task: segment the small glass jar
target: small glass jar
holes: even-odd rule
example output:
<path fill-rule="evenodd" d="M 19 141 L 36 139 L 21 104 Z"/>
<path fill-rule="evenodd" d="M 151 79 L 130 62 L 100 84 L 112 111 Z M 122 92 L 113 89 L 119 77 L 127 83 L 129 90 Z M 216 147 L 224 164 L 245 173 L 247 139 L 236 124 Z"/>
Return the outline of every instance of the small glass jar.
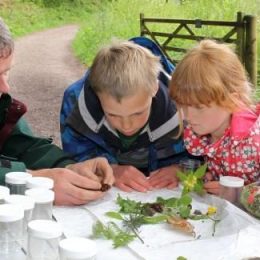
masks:
<path fill-rule="evenodd" d="M 179 165 L 182 172 L 187 173 L 196 171 L 196 169 L 200 167 L 202 163 L 200 160 L 194 159 L 182 159 L 184 160 L 180 160 Z"/>
<path fill-rule="evenodd" d="M 28 179 L 26 185 L 27 189 L 35 188 L 39 188 L 52 189 L 54 185 L 54 181 L 50 178 L 44 177 L 31 177 L 33 178 Z"/>
<path fill-rule="evenodd" d="M 60 260 L 94 260 L 96 259 L 97 251 L 97 247 L 95 242 L 89 239 L 84 238 L 80 237 L 70 237 L 72 238 L 68 238 L 61 240 L 59 244 Z"/>
<path fill-rule="evenodd" d="M 17 194 L 24 195 L 25 193 L 26 187 L 26 183 L 27 179 L 32 177 L 32 175 L 26 172 L 10 172 L 5 175 L 5 182 L 6 186 L 10 189 L 10 194 Z"/>
<path fill-rule="evenodd" d="M 59 260 L 59 242 L 62 234 L 62 230 L 61 226 L 57 222 L 50 220 L 34 220 L 28 223 L 28 239 L 27 256 L 27 260 Z"/>
<path fill-rule="evenodd" d="M 4 186 L 0 186 L 0 205 L 5 203 L 5 199 L 10 195 L 10 191 L 8 187 Z"/>
<path fill-rule="evenodd" d="M 220 176 L 219 182 L 220 186 L 220 197 L 226 200 L 239 207 L 240 207 L 240 194 L 244 185 L 244 179 L 238 177 L 230 176 Z"/>
<path fill-rule="evenodd" d="M 23 240 L 22 245 L 23 243 L 24 248 L 26 248 L 27 240 L 27 228 L 29 221 L 31 221 L 33 209 L 35 204 L 34 200 L 31 197 L 23 195 L 17 195 L 13 194 L 6 198 L 6 203 L 9 204 L 18 205 L 22 207 L 24 211 L 23 226 Z"/>
<path fill-rule="evenodd" d="M 0 206 L 0 259 L 8 258 L 6 257 L 16 252 L 21 252 L 23 233 L 23 222 L 24 212 L 22 208 L 16 205 L 4 204 Z"/>
<path fill-rule="evenodd" d="M 40 219 L 44 219 L 51 220 L 52 218 L 52 213 L 54 197 L 55 196 L 53 191 L 51 190 L 46 189 L 42 188 L 34 188 L 26 190 L 25 195 L 30 197 L 34 199 L 35 203 L 35 205 L 32 216 L 32 220 Z"/>

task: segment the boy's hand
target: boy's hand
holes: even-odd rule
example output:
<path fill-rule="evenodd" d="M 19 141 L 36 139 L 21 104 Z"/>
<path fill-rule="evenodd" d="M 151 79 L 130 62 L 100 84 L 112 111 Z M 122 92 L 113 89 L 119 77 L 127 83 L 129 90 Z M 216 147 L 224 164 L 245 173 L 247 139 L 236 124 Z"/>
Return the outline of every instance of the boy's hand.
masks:
<path fill-rule="evenodd" d="M 167 167 L 165 167 L 155 171 L 151 173 L 149 180 L 149 183 L 152 187 L 157 189 L 166 188 L 170 189 L 175 187 L 178 186 L 178 180 L 176 176 L 176 174 L 179 169 L 177 166 L 173 165 Z"/>
<path fill-rule="evenodd" d="M 144 175 L 142 172 L 141 172 L 136 168 L 132 166 L 124 165 L 112 165 L 113 171 L 114 171 L 115 181 L 115 186 L 124 191 L 129 192 L 133 191 L 134 190 L 141 192 L 145 192 L 151 189 L 148 180 Z"/>

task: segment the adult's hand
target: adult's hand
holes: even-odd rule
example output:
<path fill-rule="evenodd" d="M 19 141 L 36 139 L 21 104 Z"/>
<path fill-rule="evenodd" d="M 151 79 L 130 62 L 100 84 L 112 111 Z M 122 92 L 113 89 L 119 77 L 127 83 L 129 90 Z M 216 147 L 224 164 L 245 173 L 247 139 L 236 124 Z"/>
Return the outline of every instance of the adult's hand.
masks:
<path fill-rule="evenodd" d="M 93 180 L 94 181 L 98 181 L 108 185 L 112 186 L 115 180 L 113 173 L 113 170 L 109 164 L 106 158 L 100 157 L 96 158 L 77 163 L 68 165 L 66 168 L 78 173 L 79 174 L 83 176 L 87 177 Z"/>
<path fill-rule="evenodd" d="M 96 200 L 104 196 L 106 193 L 99 191 L 101 187 L 101 184 L 99 180 L 94 180 L 87 177 L 79 174 L 69 169 L 63 168 L 55 168 L 53 169 L 46 169 L 31 171 L 30 172 L 33 176 L 37 176 L 48 177 L 54 180 L 54 185 L 55 199 L 54 203 L 57 205 L 80 205 L 88 203 L 90 201 Z"/>
<path fill-rule="evenodd" d="M 141 192 L 145 192 L 151 189 L 151 187 L 148 180 L 145 175 L 136 168 L 134 166 L 124 165 L 112 165 L 113 171 L 114 171 L 115 181 L 115 186 L 124 191 L 129 192 L 133 191 L 134 190 Z"/>
<path fill-rule="evenodd" d="M 178 187 L 178 179 L 176 175 L 176 174 L 179 169 L 176 165 L 172 165 L 170 166 L 169 166 L 162 168 L 150 173 L 149 183 L 153 188 L 157 189 L 166 188 L 171 189 L 176 187 L 177 185 Z"/>

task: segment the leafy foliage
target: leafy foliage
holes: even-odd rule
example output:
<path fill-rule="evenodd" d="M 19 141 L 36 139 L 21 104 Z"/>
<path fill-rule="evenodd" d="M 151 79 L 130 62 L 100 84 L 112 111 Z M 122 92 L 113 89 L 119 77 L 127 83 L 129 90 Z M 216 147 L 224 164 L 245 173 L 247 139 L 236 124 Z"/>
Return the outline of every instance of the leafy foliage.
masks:
<path fill-rule="evenodd" d="M 93 237 L 96 238 L 105 237 L 106 239 L 113 240 L 113 245 L 115 248 L 127 245 L 129 243 L 135 238 L 135 235 L 122 231 L 114 222 L 110 222 L 106 225 L 108 226 L 103 225 L 100 221 L 96 221 L 98 222 L 93 226 Z"/>
<path fill-rule="evenodd" d="M 182 195 L 186 194 L 193 191 L 201 195 L 202 195 L 206 192 L 203 189 L 203 178 L 206 172 L 207 166 L 206 164 L 205 164 L 201 166 L 193 172 L 191 171 L 187 173 L 179 172 L 178 171 L 177 176 L 180 180 L 183 186 Z"/>
<path fill-rule="evenodd" d="M 195 234 L 192 226 L 186 219 L 200 220 L 203 219 L 210 219 L 215 220 L 210 216 L 215 213 L 215 208 L 209 206 L 208 212 L 204 213 L 204 214 L 197 210 L 192 213 L 192 207 L 191 205 L 192 201 L 191 197 L 187 194 L 182 195 L 180 198 L 171 198 L 165 199 L 161 197 L 158 197 L 155 202 L 149 203 L 143 203 L 139 201 L 135 201 L 128 198 L 123 198 L 118 194 L 116 202 L 118 204 L 119 208 L 118 212 L 110 211 L 106 213 L 107 216 L 121 222 L 122 224 L 122 230 L 113 222 L 109 222 L 105 225 L 98 221 L 93 227 L 93 234 L 95 238 L 102 237 L 112 240 L 114 247 L 124 246 L 131 242 L 134 238 L 138 238 L 143 244 L 144 242 L 139 233 L 139 229 L 142 225 L 163 223 L 166 222 L 170 223 L 172 227 L 190 234 Z M 215 231 L 215 224 L 214 226 L 214 233 Z"/>

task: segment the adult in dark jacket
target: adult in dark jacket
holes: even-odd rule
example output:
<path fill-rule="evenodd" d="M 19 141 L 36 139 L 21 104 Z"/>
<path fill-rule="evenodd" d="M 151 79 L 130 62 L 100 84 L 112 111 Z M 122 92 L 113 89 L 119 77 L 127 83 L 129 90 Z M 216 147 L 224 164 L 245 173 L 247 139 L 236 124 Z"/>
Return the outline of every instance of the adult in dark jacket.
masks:
<path fill-rule="evenodd" d="M 12 64 L 13 56 L 14 43 L 7 27 L 0 18 L 0 184 L 3 185 L 6 173 L 14 171 L 26 171 L 30 173 L 34 176 L 43 176 L 52 178 L 54 181 L 55 203 L 61 205 L 84 204 L 92 200 L 98 199 L 105 194 L 100 191 L 101 185 L 101 180 L 105 183 L 112 185 L 114 181 L 112 170 L 105 158 L 97 158 L 83 162 L 77 163 L 72 159 L 56 145 L 52 144 L 50 140 L 34 136 L 30 128 L 26 122 L 22 117 L 26 111 L 26 106 L 21 102 L 12 98 L 9 94 L 8 74 Z"/>

